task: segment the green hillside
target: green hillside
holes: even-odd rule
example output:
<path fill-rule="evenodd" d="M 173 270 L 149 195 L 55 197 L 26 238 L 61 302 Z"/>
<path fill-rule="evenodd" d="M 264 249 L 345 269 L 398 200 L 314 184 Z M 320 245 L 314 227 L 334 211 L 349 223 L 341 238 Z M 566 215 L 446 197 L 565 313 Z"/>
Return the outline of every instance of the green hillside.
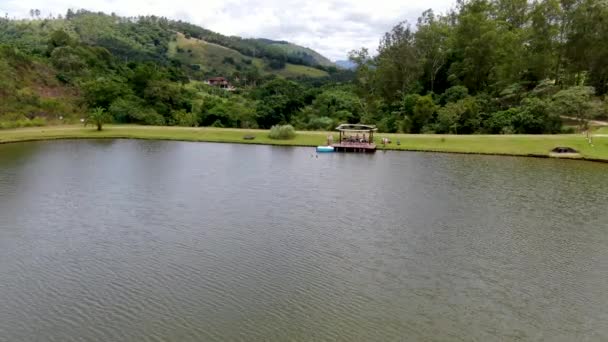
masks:
<path fill-rule="evenodd" d="M 265 39 L 256 39 L 259 41 L 268 45 L 269 46 L 280 50 L 287 54 L 287 55 L 296 56 L 302 59 L 305 64 L 325 66 L 326 67 L 335 67 L 336 65 L 324 56 L 313 50 L 309 48 L 301 46 L 285 41 L 277 41 Z"/>
<path fill-rule="evenodd" d="M 284 41 L 278 41 L 262 38 L 244 38 L 233 36 L 226 36 L 183 21 L 169 21 L 168 24 L 170 28 L 177 32 L 183 33 L 187 38 L 191 37 L 233 49 L 248 57 L 257 57 L 273 61 L 275 65 L 283 66 L 284 62 L 293 64 L 324 68 L 331 68 L 336 66 L 329 60 L 313 50 Z"/>
<path fill-rule="evenodd" d="M 267 59 L 248 57 L 233 49 L 216 44 L 207 42 L 196 38 L 187 38 L 183 33 L 177 33 L 174 40 L 169 43 L 169 47 L 168 54 L 169 58 L 178 60 L 191 69 L 190 73 L 195 78 L 200 79 L 211 76 L 242 77 L 251 72 L 259 72 L 262 76 L 271 74 L 278 75 L 288 78 L 311 77 L 324 77 L 328 76 L 328 72 L 306 65 L 297 65 L 289 63 L 285 63 L 284 67 L 273 69 Z"/>
<path fill-rule="evenodd" d="M 288 78 L 319 82 L 331 82 L 329 73 L 316 63 L 309 64 L 293 55 L 254 40 L 223 36 L 193 25 L 173 21 L 157 16 L 122 17 L 80 10 L 75 12 L 70 10 L 66 15 L 55 18 L 24 20 L 0 19 L 0 128 L 43 125 L 51 123 L 78 123 L 92 108 L 101 108 L 110 113 L 115 122 L 149 124 L 192 125 L 209 125 L 251 127 L 264 126 L 276 119 L 283 120 L 286 108 L 291 112 L 312 98 L 301 89 L 290 91 L 289 97 L 302 96 L 296 103 L 278 95 L 283 88 L 296 87 Z M 226 76 L 239 90 L 233 95 L 206 85 L 201 81 L 212 76 Z M 272 91 L 256 92 L 256 88 L 263 86 L 277 78 Z M 258 100 L 273 96 L 273 103 L 262 106 Z M 251 46 L 256 48 L 255 58 L 244 53 Z M 203 35 L 212 41 L 195 38 L 198 34 Z M 289 59 L 303 64 L 290 63 Z"/>
<path fill-rule="evenodd" d="M 2 100 L 0 106 L 0 128 L 4 128 L 42 125 L 50 121 L 60 121 L 59 119 L 74 117 L 81 110 L 78 98 L 78 90 L 61 82 L 55 69 L 42 61 L 34 59 L 14 48 L 7 46 L 0 46 L 0 96 Z"/>
<path fill-rule="evenodd" d="M 278 74 L 287 78 L 297 78 L 304 77 L 315 78 L 319 78 L 328 76 L 327 72 L 322 70 L 303 65 L 298 65 L 286 63 L 286 67 L 275 72 Z"/>

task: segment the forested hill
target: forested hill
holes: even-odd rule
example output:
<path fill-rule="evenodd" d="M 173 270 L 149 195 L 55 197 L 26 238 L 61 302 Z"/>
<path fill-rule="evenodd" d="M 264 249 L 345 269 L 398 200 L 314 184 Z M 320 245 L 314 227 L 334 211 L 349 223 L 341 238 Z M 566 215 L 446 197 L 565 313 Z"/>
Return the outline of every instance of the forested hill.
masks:
<path fill-rule="evenodd" d="M 253 39 L 245 39 L 234 36 L 226 36 L 200 27 L 183 21 L 169 21 L 167 25 L 177 31 L 184 33 L 188 39 L 192 37 L 233 49 L 249 57 L 258 57 L 267 58 L 285 63 L 286 62 L 294 64 L 313 66 L 321 66 L 330 67 L 335 65 L 325 57 L 313 50 L 284 41 L 277 41 L 263 38 Z"/>
<path fill-rule="evenodd" d="M 21 20 L 0 19 L 0 128 L 62 121 L 66 119 L 75 120 L 94 109 L 107 111 L 115 122 L 137 124 L 268 128 L 276 124 L 289 123 L 300 129 L 331 129 L 343 122 L 375 124 L 384 132 L 474 134 L 484 133 L 495 134 L 519 133 L 531 134 L 571 132 L 575 129 L 585 130 L 588 120 L 608 118 L 608 3 L 603 0 L 459 0 L 451 11 L 441 14 L 428 10 L 423 12 L 415 24 L 398 23 L 382 37 L 375 56 L 364 49 L 351 52 L 349 61 L 355 64 L 355 71 L 320 65 L 326 63 L 312 52 L 285 42 L 224 36 L 187 23 L 152 16 L 127 18 L 83 11 L 68 12 L 65 18 Z M 237 89 L 233 92 L 211 87 L 201 82 L 210 76 L 225 76 Z"/>
<path fill-rule="evenodd" d="M 187 38 L 193 38 L 228 48 L 250 58 L 257 58 L 264 61 L 264 65 L 274 70 L 282 69 L 288 64 L 302 65 L 320 69 L 325 71 L 335 66 L 329 60 L 313 50 L 287 42 L 264 39 L 245 39 L 234 36 L 226 36 L 188 23 L 155 16 L 124 17 L 80 10 L 76 11 L 68 10 L 66 16 L 50 19 L 12 21 L 4 19 L 0 33 L 0 42 L 11 44 L 24 52 L 40 54 L 46 51 L 46 44 L 51 34 L 58 29 L 64 31 L 73 39 L 88 45 L 106 48 L 114 55 L 128 61 L 137 61 L 150 60 L 157 61 L 166 59 L 170 42 L 175 40 L 177 33 L 182 33 Z M 219 64 L 216 69 L 223 69 Z"/>
<path fill-rule="evenodd" d="M 70 11 L 64 16 L 23 20 L 0 19 L 0 128 L 66 122 L 76 122 L 90 110 L 99 107 L 111 113 L 114 121 L 130 123 L 235 126 L 258 127 L 256 102 L 251 90 L 276 78 L 290 86 L 286 79 L 293 79 L 303 83 L 319 83 L 341 78 L 341 73 L 323 57 L 312 50 L 289 43 L 260 39 L 244 39 L 224 36 L 193 25 L 156 16 L 124 17 L 84 11 Z M 238 90 L 234 95 L 205 85 L 202 81 L 215 76 L 225 76 Z"/>

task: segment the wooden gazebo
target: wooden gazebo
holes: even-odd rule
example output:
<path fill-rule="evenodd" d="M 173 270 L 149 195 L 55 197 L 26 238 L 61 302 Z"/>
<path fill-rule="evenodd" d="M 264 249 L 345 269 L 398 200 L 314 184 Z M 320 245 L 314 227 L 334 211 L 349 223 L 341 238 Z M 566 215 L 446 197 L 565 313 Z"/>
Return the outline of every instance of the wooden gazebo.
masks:
<path fill-rule="evenodd" d="M 377 129 L 375 125 L 353 124 L 341 124 L 336 129 L 339 133 L 339 142 L 332 144 L 333 149 L 338 152 L 376 152 L 376 147 L 373 136 Z"/>

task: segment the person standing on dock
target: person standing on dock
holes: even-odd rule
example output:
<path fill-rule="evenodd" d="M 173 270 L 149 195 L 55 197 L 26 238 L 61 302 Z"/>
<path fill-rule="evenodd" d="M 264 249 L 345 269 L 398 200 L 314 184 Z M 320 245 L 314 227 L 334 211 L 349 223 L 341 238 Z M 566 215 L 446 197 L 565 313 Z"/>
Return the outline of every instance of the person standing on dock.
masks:
<path fill-rule="evenodd" d="M 333 143 L 333 135 L 329 134 L 331 135 L 328 135 L 327 140 L 327 146 L 331 146 Z"/>

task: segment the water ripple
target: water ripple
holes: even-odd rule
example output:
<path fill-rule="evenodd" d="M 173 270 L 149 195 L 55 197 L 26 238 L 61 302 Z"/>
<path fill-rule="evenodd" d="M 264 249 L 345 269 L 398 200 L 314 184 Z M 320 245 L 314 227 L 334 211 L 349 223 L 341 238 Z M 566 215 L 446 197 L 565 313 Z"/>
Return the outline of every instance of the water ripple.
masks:
<path fill-rule="evenodd" d="M 171 341 L 334 340 L 357 341 L 412 340 L 468 341 L 473 340 L 608 340 L 608 249 L 605 166 L 598 164 L 516 158 L 408 153 L 379 153 L 375 155 L 335 154 L 310 158 L 310 149 L 119 140 L 35 143 L 0 146 L 0 340 L 15 341 Z"/>

